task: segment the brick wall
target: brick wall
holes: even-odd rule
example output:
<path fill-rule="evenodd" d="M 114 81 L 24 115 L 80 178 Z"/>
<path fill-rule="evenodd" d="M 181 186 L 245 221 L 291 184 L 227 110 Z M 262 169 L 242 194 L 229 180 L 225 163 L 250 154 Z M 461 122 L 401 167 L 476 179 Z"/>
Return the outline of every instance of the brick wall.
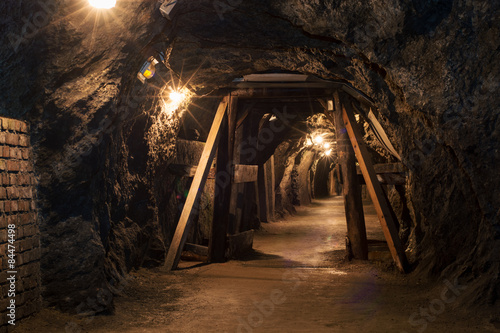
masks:
<path fill-rule="evenodd" d="M 36 194 L 35 190 L 36 182 L 33 170 L 33 163 L 31 151 L 29 144 L 28 127 L 24 122 L 0 117 L 0 316 L 0 332 L 10 331 L 14 326 L 7 324 L 10 319 L 7 315 L 12 311 L 6 308 L 11 304 L 11 299 L 15 299 L 15 314 L 16 324 L 21 319 L 39 310 L 41 306 L 40 287 L 40 240 L 35 203 Z M 15 297 L 9 297 L 10 285 L 8 278 L 13 275 L 15 276 Z M 10 266 L 12 262 L 9 250 L 14 250 L 14 266 Z M 16 248 L 9 247 L 9 243 Z M 17 273 L 8 273 L 13 271 Z"/>

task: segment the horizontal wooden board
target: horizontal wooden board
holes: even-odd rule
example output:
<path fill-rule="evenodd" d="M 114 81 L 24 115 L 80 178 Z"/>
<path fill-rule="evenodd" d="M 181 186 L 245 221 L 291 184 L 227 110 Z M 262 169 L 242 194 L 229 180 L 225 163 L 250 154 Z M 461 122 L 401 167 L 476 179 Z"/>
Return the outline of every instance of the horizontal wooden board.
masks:
<path fill-rule="evenodd" d="M 253 182 L 257 181 L 258 177 L 258 166 L 256 165 L 247 165 L 238 164 L 234 165 L 234 182 L 237 183 Z"/>

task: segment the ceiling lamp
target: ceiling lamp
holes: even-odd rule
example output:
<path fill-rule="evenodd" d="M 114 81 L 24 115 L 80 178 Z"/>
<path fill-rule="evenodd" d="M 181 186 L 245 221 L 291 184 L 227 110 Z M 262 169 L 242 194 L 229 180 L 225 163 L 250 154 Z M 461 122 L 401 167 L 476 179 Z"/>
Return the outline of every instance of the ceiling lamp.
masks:
<path fill-rule="evenodd" d="M 109 9 L 115 7 L 116 3 L 116 0 L 89 0 L 90 5 L 96 8 L 101 9 Z"/>
<path fill-rule="evenodd" d="M 314 143 L 315 143 L 319 145 L 323 143 L 323 137 L 320 135 L 316 135 L 313 139 Z"/>

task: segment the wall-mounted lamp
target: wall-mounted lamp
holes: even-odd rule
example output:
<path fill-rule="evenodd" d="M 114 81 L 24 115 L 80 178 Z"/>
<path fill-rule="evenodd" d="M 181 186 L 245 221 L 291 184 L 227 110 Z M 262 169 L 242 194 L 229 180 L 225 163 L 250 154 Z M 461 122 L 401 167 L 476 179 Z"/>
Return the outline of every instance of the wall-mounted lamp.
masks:
<path fill-rule="evenodd" d="M 174 13 L 174 8 L 175 8 L 178 1 L 176 0 L 164 0 L 163 4 L 161 5 L 159 9 L 162 15 L 163 16 L 168 19 L 171 20 L 172 20 Z"/>
<path fill-rule="evenodd" d="M 313 139 L 314 143 L 318 144 L 318 145 L 322 144 L 324 139 L 323 138 L 321 135 L 316 135 Z"/>
<path fill-rule="evenodd" d="M 137 77 L 143 84 L 145 83 L 147 79 L 151 79 L 155 74 L 156 70 L 154 66 L 160 62 L 154 58 L 152 55 L 143 65 L 137 75 Z"/>

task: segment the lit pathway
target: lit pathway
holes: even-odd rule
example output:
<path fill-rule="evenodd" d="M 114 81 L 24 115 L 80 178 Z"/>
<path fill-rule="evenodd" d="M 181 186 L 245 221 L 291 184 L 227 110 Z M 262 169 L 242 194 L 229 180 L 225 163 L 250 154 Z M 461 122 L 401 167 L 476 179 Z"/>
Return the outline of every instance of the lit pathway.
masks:
<path fill-rule="evenodd" d="M 442 284 L 432 288 L 413 283 L 396 271 L 387 268 L 388 264 L 361 261 L 343 262 L 346 227 L 341 197 L 314 201 L 312 206 L 299 208 L 298 214 L 283 221 L 266 224 L 256 235 L 254 243 L 255 253 L 246 260 L 201 266 L 168 273 L 160 269 L 133 273 L 136 277 L 116 300 L 116 314 L 112 316 L 99 316 L 85 320 L 59 314 L 55 311 L 45 310 L 31 323 L 24 324 L 24 331 L 65 332 L 64 327 L 70 323 L 70 333 L 89 332 L 281 332 L 409 332 L 417 332 L 427 324 L 425 332 L 488 332 L 488 328 L 478 319 L 473 320 L 452 310 L 452 303 L 430 322 L 419 315 L 414 318 L 413 327 L 408 321 L 410 316 L 421 308 L 428 308 L 431 301 L 441 296 Z M 365 211 L 369 239 L 384 239 L 372 206 Z"/>

